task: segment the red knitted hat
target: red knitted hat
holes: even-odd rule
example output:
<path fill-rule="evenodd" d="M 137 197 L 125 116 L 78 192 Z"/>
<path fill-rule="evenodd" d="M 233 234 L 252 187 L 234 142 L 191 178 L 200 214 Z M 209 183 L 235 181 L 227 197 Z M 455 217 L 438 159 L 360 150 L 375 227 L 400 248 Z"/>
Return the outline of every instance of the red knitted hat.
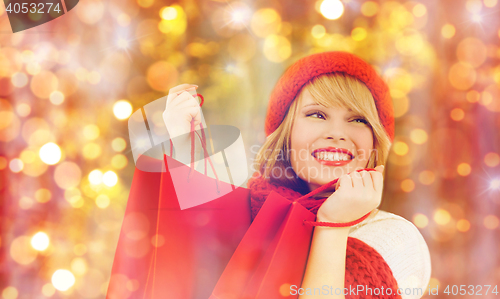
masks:
<path fill-rule="evenodd" d="M 276 85 L 271 95 L 268 107 L 265 124 L 265 132 L 267 136 L 276 130 L 283 120 L 288 109 L 305 84 L 315 77 L 325 74 L 334 73 L 343 73 L 358 79 L 365 84 L 372 93 L 381 122 L 392 141 L 394 138 L 394 115 L 392 103 L 387 85 L 370 65 L 358 57 L 350 53 L 344 52 L 323 52 L 305 57 L 297 61 L 287 69 Z"/>

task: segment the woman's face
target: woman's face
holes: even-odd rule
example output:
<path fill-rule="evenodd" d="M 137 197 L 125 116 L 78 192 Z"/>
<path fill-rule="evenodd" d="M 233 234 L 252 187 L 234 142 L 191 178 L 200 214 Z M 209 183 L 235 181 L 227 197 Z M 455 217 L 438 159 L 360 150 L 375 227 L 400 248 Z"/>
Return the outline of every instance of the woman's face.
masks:
<path fill-rule="evenodd" d="M 327 107 L 317 104 L 307 89 L 302 89 L 302 97 L 298 103 L 298 110 L 293 123 L 291 134 L 291 144 L 290 161 L 293 169 L 300 178 L 307 182 L 311 191 L 345 174 L 351 173 L 355 170 L 366 168 L 374 143 L 372 130 L 364 118 L 345 108 L 339 108 Z"/>

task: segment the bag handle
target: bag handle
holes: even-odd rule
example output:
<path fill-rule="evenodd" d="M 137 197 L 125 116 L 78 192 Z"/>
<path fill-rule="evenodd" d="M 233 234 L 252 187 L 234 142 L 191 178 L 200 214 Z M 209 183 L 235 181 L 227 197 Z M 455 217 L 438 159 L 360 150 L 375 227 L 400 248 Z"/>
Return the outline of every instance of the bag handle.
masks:
<path fill-rule="evenodd" d="M 304 224 L 315 226 L 338 227 L 347 227 L 355 225 L 361 222 L 367 218 L 370 215 L 371 211 L 366 214 L 360 218 L 351 222 L 341 223 L 322 222 L 308 221 L 304 220 Z M 335 180 L 329 182 L 318 188 L 299 198 L 294 201 L 294 202 L 298 202 L 299 200 L 308 198 L 325 190 L 336 183 L 339 179 L 340 178 L 336 178 Z M 360 172 L 365 170 L 368 171 L 375 171 L 375 169 L 371 168 L 368 168 L 364 169 L 360 169 L 355 171 Z"/>
<path fill-rule="evenodd" d="M 218 195 L 220 192 L 219 183 L 220 181 L 214 167 L 206 148 L 206 135 L 205 135 L 202 123 L 199 124 L 202 137 L 195 131 L 194 118 L 191 121 L 190 138 L 191 136 L 191 156 L 190 169 L 188 175 L 188 182 L 192 175 L 194 170 L 195 152 L 195 132 L 200 140 L 203 149 L 205 161 L 204 174 L 207 175 L 207 158 L 209 162 L 216 179 L 216 188 Z M 200 104 L 200 108 L 204 102 L 204 97 L 198 93 L 192 97 L 199 97 L 201 101 Z M 170 143 L 170 153 L 169 155 L 172 159 L 173 148 L 173 144 L 171 139 L 169 139 Z"/>

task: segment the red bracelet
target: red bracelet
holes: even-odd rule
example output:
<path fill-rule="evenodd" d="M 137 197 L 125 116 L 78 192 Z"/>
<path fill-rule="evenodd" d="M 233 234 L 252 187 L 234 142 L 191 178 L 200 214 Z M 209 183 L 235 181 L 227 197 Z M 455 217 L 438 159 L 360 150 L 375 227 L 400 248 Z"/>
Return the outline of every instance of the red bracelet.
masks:
<path fill-rule="evenodd" d="M 372 212 L 370 212 L 358 219 L 350 222 L 344 223 L 337 223 L 325 222 L 305 221 L 304 219 L 304 224 L 308 224 L 314 226 L 334 227 L 347 227 L 355 225 L 361 222 L 367 218 L 370 214 Z"/>

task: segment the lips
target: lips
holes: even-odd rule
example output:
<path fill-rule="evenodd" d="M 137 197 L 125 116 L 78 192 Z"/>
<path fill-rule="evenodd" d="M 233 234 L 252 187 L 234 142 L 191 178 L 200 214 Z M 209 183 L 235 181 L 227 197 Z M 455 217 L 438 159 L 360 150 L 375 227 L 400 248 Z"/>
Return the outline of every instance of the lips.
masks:
<path fill-rule="evenodd" d="M 341 166 L 345 165 L 349 163 L 354 159 L 354 155 L 350 151 L 346 149 L 333 147 L 327 147 L 329 148 L 324 148 L 313 150 L 312 155 L 315 160 L 324 165 L 329 166 Z M 332 161 L 332 158 L 336 160 L 341 159 L 338 161 Z M 341 160 L 345 157 L 346 160 Z"/>

